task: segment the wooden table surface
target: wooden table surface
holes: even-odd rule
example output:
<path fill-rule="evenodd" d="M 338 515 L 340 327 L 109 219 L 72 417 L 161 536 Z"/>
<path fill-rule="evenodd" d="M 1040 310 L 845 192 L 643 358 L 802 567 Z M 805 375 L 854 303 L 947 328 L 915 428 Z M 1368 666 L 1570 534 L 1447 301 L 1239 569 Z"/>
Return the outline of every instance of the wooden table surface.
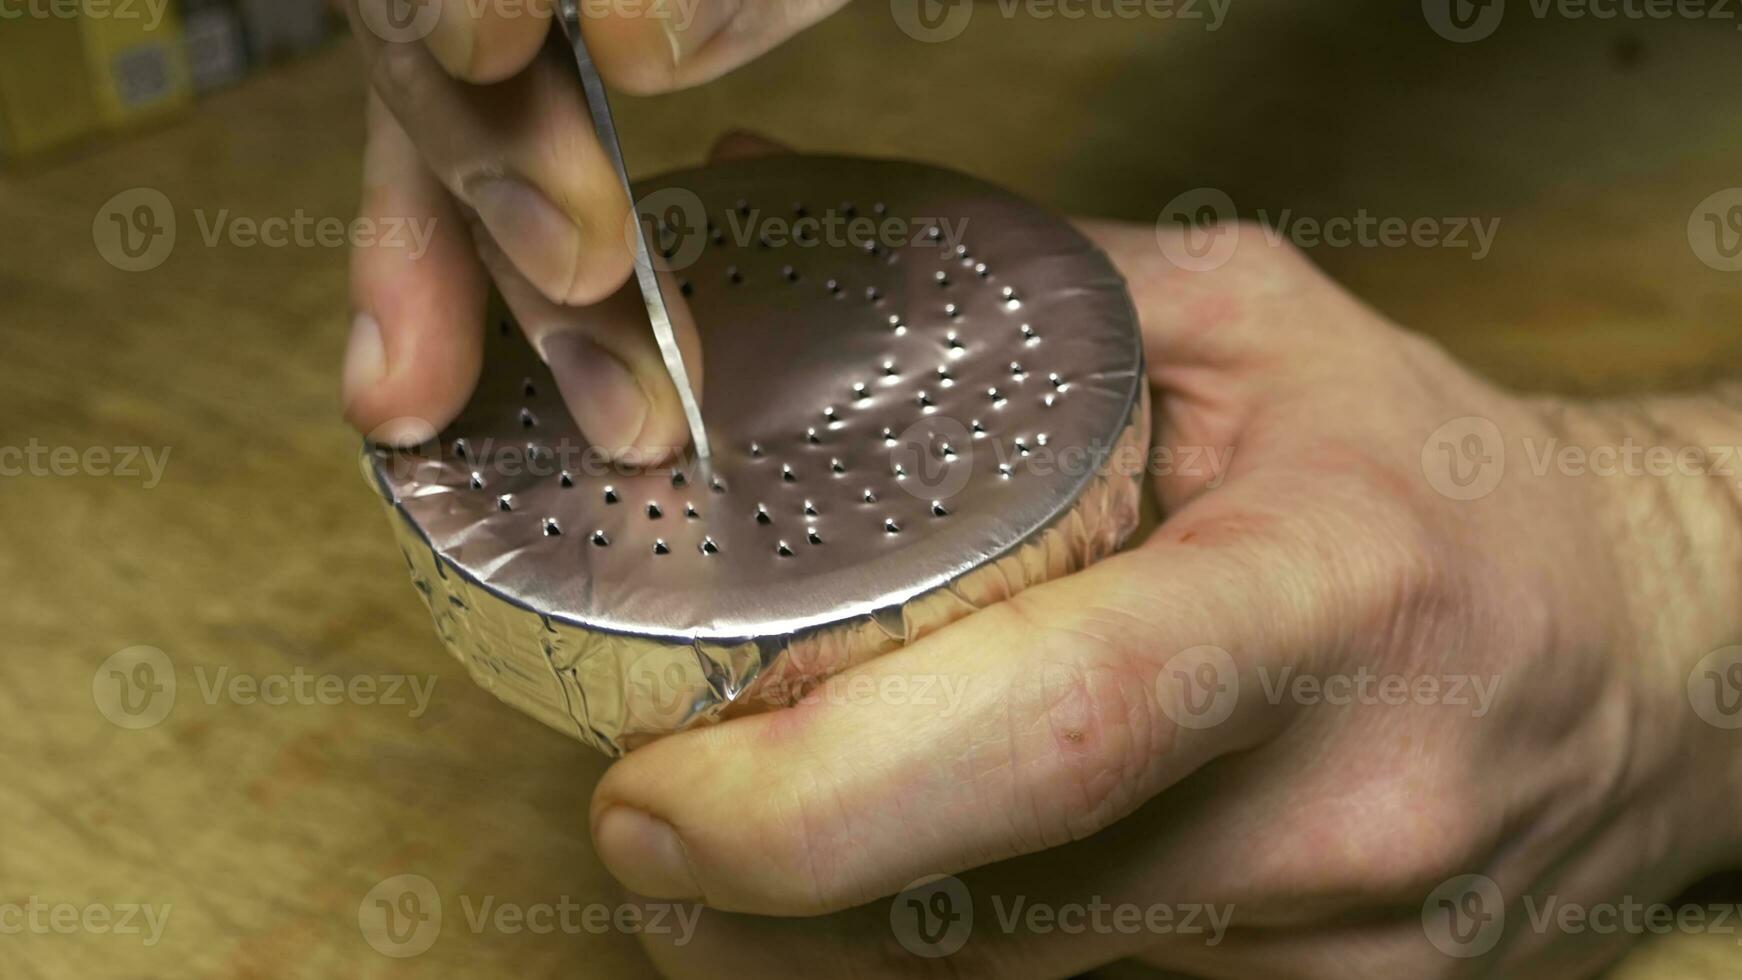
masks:
<path fill-rule="evenodd" d="M 338 365 L 348 323 L 343 249 L 208 246 L 199 227 L 226 209 L 230 217 L 348 217 L 356 205 L 361 87 L 352 52 L 343 44 L 210 99 L 186 120 L 0 178 L 0 447 L 146 447 L 165 463 L 162 474 L 0 477 L 0 636 L 0 903 L 141 904 L 171 909 L 160 942 L 109 934 L 0 935 L 0 978 L 163 977 L 635 976 L 647 971 L 627 937 L 471 933 L 453 905 L 485 896 L 525 905 L 610 895 L 585 833 L 586 802 L 603 760 L 477 691 L 439 645 L 356 463 L 357 438 L 338 419 Z M 1742 133 L 1734 23 L 1539 20 L 1516 10 L 1492 39 L 1456 46 L 1429 32 L 1416 5 L 1240 0 L 1218 31 L 1170 21 L 1040 20 L 981 5 L 968 31 L 948 43 L 920 44 L 897 31 L 888 3 L 866 0 L 762 62 L 710 87 L 659 99 L 618 100 L 628 156 L 642 173 L 691 162 L 727 127 L 755 127 L 807 149 L 916 157 L 979 173 L 1064 210 L 1150 221 L 1175 193 L 1207 184 L 1227 191 L 1244 212 L 1501 219 L 1491 255 L 1441 248 L 1318 248 L 1316 258 L 1374 304 L 1507 383 L 1575 392 L 1696 384 L 1742 364 L 1742 277 L 1705 266 L 1687 240 L 1688 217 L 1706 196 L 1737 183 Z M 428 877 L 450 907 L 443 936 L 422 956 L 393 960 L 372 951 L 359 930 L 358 907 L 377 882 L 407 872 Z M 107 263 L 93 244 L 93 223 L 112 194 L 155 187 L 173 203 L 179 230 L 173 254 L 156 270 L 129 274 Z M 433 678 L 426 712 L 405 704 L 249 703 L 212 685 L 301 673 L 307 676 Z M 110 655 L 142 644 L 163 650 L 177 681 L 172 714 L 152 728 L 122 729 L 96 707 Z M 1623 977 L 1737 976 L 1742 961 L 1732 937 L 1677 936 L 1647 944 L 1616 974 Z"/>

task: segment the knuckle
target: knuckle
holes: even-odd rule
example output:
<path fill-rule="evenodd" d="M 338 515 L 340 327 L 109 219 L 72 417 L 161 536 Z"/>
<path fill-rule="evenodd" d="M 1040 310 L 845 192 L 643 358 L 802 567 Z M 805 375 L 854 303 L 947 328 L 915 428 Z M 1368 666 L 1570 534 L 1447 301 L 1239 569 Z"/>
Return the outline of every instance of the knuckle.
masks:
<path fill-rule="evenodd" d="M 782 870 L 778 877 L 782 893 L 773 896 L 780 907 L 802 915 L 822 915 L 859 905 L 876 897 L 854 873 L 855 841 L 861 838 L 852 809 L 845 805 L 841 791 L 824 771 L 809 770 L 792 775 L 780 804 L 771 807 L 769 827 L 780 829 L 769 835 L 771 858 Z"/>
<path fill-rule="evenodd" d="M 1043 665 L 1011 693 L 1012 732 L 1023 733 L 1011 740 L 1013 771 L 1027 774 L 1017 784 L 1018 838 L 1034 850 L 1053 847 L 1088 836 L 1134 811 L 1152 793 L 1157 759 L 1163 755 L 1166 726 L 1159 723 L 1151 653 L 1138 649 L 1148 630 L 1136 627 L 1124 613 L 1102 609 L 1086 611 L 1071 628 L 1036 626 L 1034 634 Z M 1022 615 L 1019 595 L 1014 613 Z"/>
<path fill-rule="evenodd" d="M 378 47 L 370 67 L 370 79 L 376 90 L 390 106 L 418 105 L 428 100 L 433 94 L 433 86 L 440 84 L 439 69 L 433 63 L 433 58 L 421 44 L 387 42 Z"/>

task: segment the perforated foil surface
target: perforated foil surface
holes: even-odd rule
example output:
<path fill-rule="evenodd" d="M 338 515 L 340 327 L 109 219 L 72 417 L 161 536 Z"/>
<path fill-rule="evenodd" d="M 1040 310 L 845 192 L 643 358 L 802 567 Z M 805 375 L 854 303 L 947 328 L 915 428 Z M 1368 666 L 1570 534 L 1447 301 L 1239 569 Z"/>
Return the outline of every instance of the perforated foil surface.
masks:
<path fill-rule="evenodd" d="M 631 471 L 587 444 L 566 411 L 548 371 L 509 319 L 490 323 L 483 380 L 463 415 L 431 445 L 405 452 L 366 446 L 364 464 L 386 503 L 410 571 L 444 641 L 480 685 L 551 726 L 613 754 L 702 721 L 791 703 L 819 681 L 1043 581 L 1073 572 L 1117 549 L 1136 527 L 1150 419 L 1136 319 L 1122 279 L 1103 255 L 1063 219 L 962 174 L 904 163 L 792 155 L 672 174 L 638 184 L 639 209 L 659 218 L 658 241 L 703 336 L 703 409 L 715 453 L 706 466 L 691 458 L 651 471 Z"/>

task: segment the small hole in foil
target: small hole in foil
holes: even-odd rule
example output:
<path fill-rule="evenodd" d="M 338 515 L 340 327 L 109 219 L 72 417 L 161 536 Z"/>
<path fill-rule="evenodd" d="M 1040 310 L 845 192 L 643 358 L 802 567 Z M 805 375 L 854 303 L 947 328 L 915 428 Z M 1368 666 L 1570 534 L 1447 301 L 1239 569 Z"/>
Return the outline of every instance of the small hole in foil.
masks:
<path fill-rule="evenodd" d="M 693 503 L 686 503 L 684 510 L 685 517 L 689 519 L 698 519 L 700 516 L 699 512 Z"/>
<path fill-rule="evenodd" d="M 523 429 L 529 430 L 537 427 L 538 422 L 536 416 L 528 409 L 523 408 L 520 412 L 520 422 Z"/>
<path fill-rule="evenodd" d="M 764 504 L 758 504 L 754 516 L 754 518 L 759 525 L 767 526 L 772 524 L 772 519 Z"/>
<path fill-rule="evenodd" d="M 726 482 L 721 478 L 715 475 L 710 482 L 710 489 L 717 494 L 722 494 L 726 493 L 728 488 Z"/>
<path fill-rule="evenodd" d="M 808 499 L 803 502 L 802 513 L 808 517 L 816 517 L 819 513 L 814 501 Z"/>
<path fill-rule="evenodd" d="M 571 488 L 575 485 L 572 475 L 565 471 L 560 474 L 559 481 L 560 485 L 565 488 Z"/>
<path fill-rule="evenodd" d="M 720 549 L 711 537 L 705 537 L 700 546 L 700 551 L 705 555 L 714 555 L 718 553 Z"/>
<path fill-rule="evenodd" d="M 470 476 L 470 487 L 475 490 L 484 489 L 485 483 L 480 473 L 474 471 Z"/>
<path fill-rule="evenodd" d="M 814 545 L 819 545 L 824 542 L 820 534 L 815 528 L 807 529 L 807 539 L 809 544 Z"/>
<path fill-rule="evenodd" d="M 603 489 L 602 497 L 605 503 L 611 505 L 618 503 L 621 498 L 613 486 L 608 486 Z"/>
<path fill-rule="evenodd" d="M 670 551 L 669 547 L 663 539 L 656 539 L 652 548 L 654 555 L 667 555 Z"/>
<path fill-rule="evenodd" d="M 887 534 L 897 534 L 901 532 L 901 526 L 892 518 L 886 518 L 884 522 L 884 529 Z"/>
<path fill-rule="evenodd" d="M 820 444 L 820 439 L 816 429 L 813 427 L 806 429 L 805 441 L 810 444 Z"/>
<path fill-rule="evenodd" d="M 931 512 L 934 517 L 943 517 L 948 516 L 949 512 L 947 508 L 939 501 L 931 501 Z"/>
<path fill-rule="evenodd" d="M 497 501 L 498 509 L 503 512 L 511 512 L 514 508 L 514 500 L 512 495 L 504 495 L 498 496 Z"/>
<path fill-rule="evenodd" d="M 646 516 L 650 519 L 656 520 L 663 517 L 663 512 L 660 506 L 655 502 L 649 502 L 646 506 Z"/>
<path fill-rule="evenodd" d="M 534 382 L 530 378 L 523 381 L 522 393 L 524 397 L 531 398 L 536 398 L 538 394 L 537 388 Z"/>
<path fill-rule="evenodd" d="M 947 273 L 943 271 L 939 271 L 934 274 L 934 279 L 937 285 L 941 288 L 947 288 L 951 285 L 951 281 Z"/>
<path fill-rule="evenodd" d="M 741 284 L 744 280 L 743 274 L 736 265 L 728 267 L 727 276 L 728 280 L 733 284 Z"/>
<path fill-rule="evenodd" d="M 866 503 L 876 503 L 878 499 L 873 489 L 868 488 L 863 491 L 862 499 Z"/>
<path fill-rule="evenodd" d="M 607 547 L 610 543 L 609 539 L 602 529 L 596 529 L 591 536 L 591 540 L 592 544 L 598 547 Z"/>
<path fill-rule="evenodd" d="M 760 458 L 764 456 L 764 451 L 758 442 L 752 442 L 749 447 L 750 455 L 754 458 Z"/>
<path fill-rule="evenodd" d="M 797 481 L 797 475 L 790 465 L 783 464 L 782 469 L 782 478 L 783 482 L 792 483 Z"/>
<path fill-rule="evenodd" d="M 675 488 L 685 488 L 688 484 L 688 480 L 685 474 L 679 470 L 674 470 L 670 479 L 671 486 Z"/>
<path fill-rule="evenodd" d="M 845 474 L 846 470 L 846 466 L 840 459 L 836 458 L 830 460 L 830 467 L 832 472 L 837 475 Z"/>
<path fill-rule="evenodd" d="M 545 518 L 543 522 L 543 533 L 548 537 L 555 537 L 560 536 L 562 532 L 558 521 L 553 518 Z"/>
<path fill-rule="evenodd" d="M 795 283 L 799 281 L 801 277 L 799 273 L 794 266 L 788 265 L 782 267 L 781 274 L 789 283 Z"/>
<path fill-rule="evenodd" d="M 776 551 L 779 556 L 784 558 L 793 556 L 793 551 L 785 541 L 781 541 L 777 545 Z"/>

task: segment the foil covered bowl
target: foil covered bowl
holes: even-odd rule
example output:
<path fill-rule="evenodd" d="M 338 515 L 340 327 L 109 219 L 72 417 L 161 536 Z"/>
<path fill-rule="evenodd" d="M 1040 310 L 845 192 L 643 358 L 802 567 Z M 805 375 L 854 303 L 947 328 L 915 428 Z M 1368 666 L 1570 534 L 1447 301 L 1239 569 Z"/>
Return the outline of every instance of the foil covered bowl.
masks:
<path fill-rule="evenodd" d="M 1118 465 L 1147 453 L 1150 415 L 1136 317 L 1123 281 L 1107 258 L 1065 220 L 977 179 L 907 162 L 786 155 L 674 173 L 638 183 L 635 194 L 703 337 L 704 413 L 714 455 L 639 472 L 614 462 L 579 434 L 543 364 L 507 315 L 492 314 L 481 384 L 463 414 L 431 444 L 410 451 L 365 446 L 365 471 L 381 495 L 414 582 L 444 643 L 482 687 L 551 726 L 612 755 L 704 721 L 790 704 L 820 681 L 1038 583 L 1070 573 L 1115 551 L 1138 526 L 1142 466 Z"/>

